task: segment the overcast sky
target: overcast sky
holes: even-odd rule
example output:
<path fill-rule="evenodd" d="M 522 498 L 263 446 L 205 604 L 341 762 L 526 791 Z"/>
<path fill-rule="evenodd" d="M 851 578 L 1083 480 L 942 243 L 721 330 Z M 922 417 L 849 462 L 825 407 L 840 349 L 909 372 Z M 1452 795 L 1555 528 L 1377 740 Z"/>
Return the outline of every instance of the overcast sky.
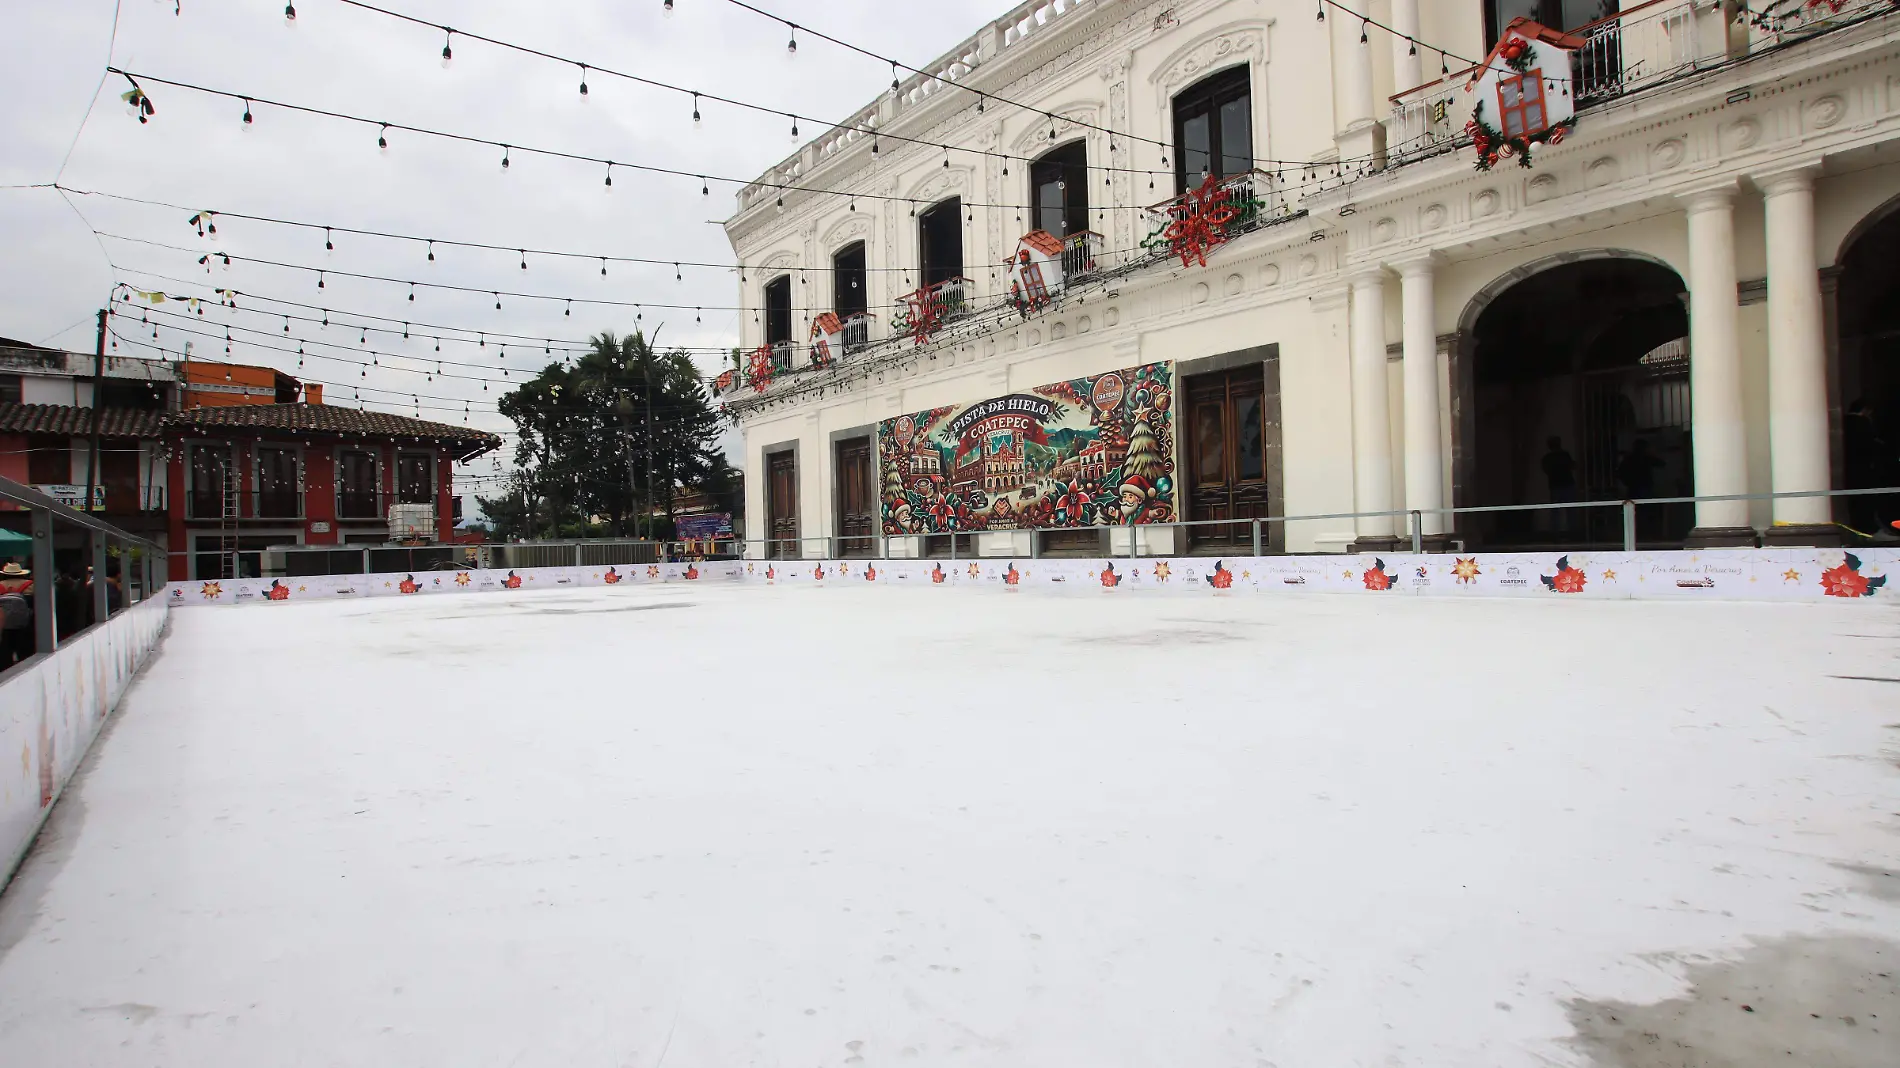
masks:
<path fill-rule="evenodd" d="M 391 131 L 386 153 L 376 147 L 377 129 L 258 105 L 246 130 L 242 103 L 148 84 L 158 114 L 140 126 L 119 98 L 126 80 L 100 76 L 107 60 L 132 71 L 315 107 L 519 144 L 751 179 L 796 149 L 785 120 L 702 102 L 703 127 L 693 128 L 690 99 L 595 73 L 582 100 L 577 69 L 455 36 L 450 66 L 442 66 L 443 34 L 329 0 L 300 0 L 295 28 L 287 26 L 279 0 L 130 0 L 107 0 L 33 0 L 9 4 L 0 66 L 0 184 L 47 183 L 203 208 L 519 247 L 729 263 L 732 255 L 719 224 L 733 209 L 731 185 L 702 197 L 698 181 L 615 170 L 609 191 L 600 166 L 514 152 L 504 172 L 498 150 Z M 215 286 L 342 310 L 483 330 L 571 340 L 636 327 L 634 310 L 505 298 L 429 290 L 335 277 L 240 262 L 208 273 L 195 261 L 205 251 L 478 288 L 712 307 L 740 304 L 732 272 L 628 265 L 529 257 L 525 272 L 514 253 L 437 247 L 435 263 L 411 243 L 336 234 L 326 252 L 323 233 L 224 219 L 215 242 L 198 236 L 184 212 L 37 189 L 0 189 L 0 336 L 91 352 L 94 316 L 115 283 L 207 296 Z M 826 119 L 846 118 L 889 84 L 889 68 L 807 36 L 789 59 L 785 28 L 723 0 L 679 0 L 668 18 L 660 0 L 591 0 L 538 4 L 489 0 L 378 0 L 394 11 L 604 66 Z M 296 322 L 212 307 L 197 322 L 159 323 L 159 346 L 224 360 L 223 324 L 275 331 L 273 338 L 234 332 L 231 359 L 271 365 L 327 385 L 327 400 L 397 410 L 450 422 L 507 431 L 493 403 L 505 385 L 473 382 L 314 360 L 242 343 L 358 342 L 357 332 Z M 992 0 L 765 0 L 758 6 L 907 62 L 926 63 L 1006 9 Z M 646 311 L 640 324 L 663 343 L 726 347 L 738 340 L 738 312 Z M 442 357 L 503 366 L 501 345 L 443 345 Z M 533 373 L 548 357 L 519 342 L 505 350 L 511 380 Z M 432 340 L 370 336 L 367 347 L 434 356 Z M 94 237 L 92 230 L 186 247 L 184 252 Z M 117 321 L 129 338 L 152 339 L 135 312 Z M 149 352 L 121 340 L 117 354 Z M 484 459 L 470 474 L 499 470 Z"/>

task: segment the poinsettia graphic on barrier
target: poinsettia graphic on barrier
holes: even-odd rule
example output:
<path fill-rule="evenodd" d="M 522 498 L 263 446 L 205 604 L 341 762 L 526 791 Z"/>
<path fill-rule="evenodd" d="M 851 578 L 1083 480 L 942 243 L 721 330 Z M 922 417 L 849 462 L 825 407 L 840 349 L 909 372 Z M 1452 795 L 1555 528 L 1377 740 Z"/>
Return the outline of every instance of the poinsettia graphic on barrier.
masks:
<path fill-rule="evenodd" d="M 273 580 L 265 595 L 268 600 L 277 601 L 287 600 L 291 590 L 279 580 Z"/>
<path fill-rule="evenodd" d="M 1477 578 L 1481 573 L 1476 557 L 1466 558 L 1455 558 L 1452 568 L 1453 575 L 1458 584 L 1475 584 Z"/>
<path fill-rule="evenodd" d="M 603 576 L 603 581 L 607 584 L 616 584 L 622 579 L 614 567 L 610 566 Z"/>
<path fill-rule="evenodd" d="M 461 586 L 466 586 L 470 584 L 471 580 L 469 573 L 465 572 L 458 572 L 454 580 L 456 585 Z"/>
<path fill-rule="evenodd" d="M 940 565 L 934 565 L 930 574 L 932 582 L 936 584 L 940 584 L 945 582 L 947 576 Z"/>
<path fill-rule="evenodd" d="M 201 587 L 201 597 L 208 599 L 216 599 L 221 596 L 222 592 L 221 584 L 216 581 L 203 583 Z"/>
<path fill-rule="evenodd" d="M 876 581 L 877 573 L 874 565 L 867 565 L 864 575 L 865 581 Z"/>
<path fill-rule="evenodd" d="M 1019 584 L 1021 576 L 1011 561 L 1003 577 L 1004 585 L 1013 587 Z"/>
<path fill-rule="evenodd" d="M 1205 577 L 1208 584 L 1215 589 L 1230 589 L 1233 582 L 1233 575 L 1231 571 L 1225 568 L 1223 561 L 1217 561 L 1212 572 Z"/>
<path fill-rule="evenodd" d="M 1123 577 L 1114 570 L 1112 562 L 1106 564 L 1099 577 L 1102 585 L 1106 588 L 1118 587 Z"/>
<path fill-rule="evenodd" d="M 1549 591 L 1562 594 L 1581 593 L 1587 582 L 1586 575 L 1582 570 L 1572 567 L 1567 555 L 1556 560 L 1556 575 L 1540 575 L 1540 580 Z"/>
<path fill-rule="evenodd" d="M 1868 577 L 1861 573 L 1862 561 L 1853 553 L 1843 553 L 1843 563 L 1823 572 L 1820 581 L 1827 596 L 1850 598 L 1871 596 L 1887 583 L 1887 576 Z"/>
<path fill-rule="evenodd" d="M 522 582 L 522 578 L 511 570 L 507 572 L 502 584 L 505 589 L 517 589 L 521 588 Z"/>
<path fill-rule="evenodd" d="M 1385 562 L 1380 558 L 1375 558 L 1373 567 L 1364 572 L 1362 576 L 1363 586 L 1368 590 L 1387 590 L 1394 587 L 1394 577 L 1386 568 Z"/>
<path fill-rule="evenodd" d="M 420 587 L 412 575 L 406 575 L 403 581 L 399 584 L 398 589 L 401 594 L 413 594 L 419 592 Z"/>
<path fill-rule="evenodd" d="M 814 568 L 813 577 L 817 580 L 823 580 L 825 577 L 825 571 L 821 563 Z"/>

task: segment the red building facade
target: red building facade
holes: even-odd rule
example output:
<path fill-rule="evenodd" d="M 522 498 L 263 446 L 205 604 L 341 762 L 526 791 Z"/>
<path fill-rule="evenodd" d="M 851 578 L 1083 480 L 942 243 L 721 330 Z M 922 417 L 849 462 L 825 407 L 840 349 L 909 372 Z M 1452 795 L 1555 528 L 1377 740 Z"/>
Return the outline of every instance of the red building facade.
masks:
<path fill-rule="evenodd" d="M 170 579 L 222 577 L 232 566 L 249 573 L 264 548 L 292 545 L 382 545 L 394 540 L 390 521 L 391 505 L 422 506 L 431 510 L 433 542 L 451 543 L 457 517 L 452 486 L 454 466 L 500 446 L 496 435 L 459 426 L 322 404 L 268 404 L 199 408 L 167 415 Z"/>

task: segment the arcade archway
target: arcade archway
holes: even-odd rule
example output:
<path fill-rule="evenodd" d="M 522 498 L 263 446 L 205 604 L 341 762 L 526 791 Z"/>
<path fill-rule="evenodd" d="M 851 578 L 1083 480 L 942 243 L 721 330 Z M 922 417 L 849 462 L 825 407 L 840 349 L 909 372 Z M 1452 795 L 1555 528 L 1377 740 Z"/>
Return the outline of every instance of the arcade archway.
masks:
<path fill-rule="evenodd" d="M 1847 240 L 1837 261 L 1839 270 L 1836 296 L 1838 397 L 1841 407 L 1837 484 L 1842 488 L 1871 488 L 1900 485 L 1900 199 L 1871 215 Z M 1900 495 L 1843 498 L 1835 513 L 1855 530 L 1870 535 L 1892 530 L 1888 525 L 1900 518 Z"/>
<path fill-rule="evenodd" d="M 1693 494 L 1687 313 L 1681 298 L 1687 288 L 1675 270 L 1647 258 L 1607 251 L 1572 255 L 1517 270 L 1476 297 L 1463 319 L 1462 460 L 1456 493 L 1459 506 L 1548 503 Z M 1607 508 L 1460 515 L 1457 528 L 1468 545 L 1495 548 L 1621 546 L 1622 516 Z M 1692 505 L 1643 506 L 1638 517 L 1639 540 L 1645 544 L 1678 544 L 1694 524 Z"/>

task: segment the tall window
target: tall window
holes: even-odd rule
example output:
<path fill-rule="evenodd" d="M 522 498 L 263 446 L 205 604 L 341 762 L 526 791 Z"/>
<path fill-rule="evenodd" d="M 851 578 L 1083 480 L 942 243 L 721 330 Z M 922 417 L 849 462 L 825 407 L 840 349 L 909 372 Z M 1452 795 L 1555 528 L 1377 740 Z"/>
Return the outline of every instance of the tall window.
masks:
<path fill-rule="evenodd" d="M 1077 140 L 1051 150 L 1030 165 L 1030 177 L 1035 224 L 1037 228 L 1058 237 L 1088 229 L 1088 186 L 1086 141 Z"/>
<path fill-rule="evenodd" d="M 263 518 L 296 518 L 302 514 L 302 484 L 299 452 L 296 448 L 285 446 L 261 446 L 257 452 L 257 485 L 256 514 Z"/>
<path fill-rule="evenodd" d="M 399 504 L 431 504 L 435 501 L 434 480 L 432 476 L 433 456 L 427 453 L 404 452 L 398 455 L 397 466 L 397 490 Z"/>
<path fill-rule="evenodd" d="M 860 241 L 847 245 L 833 256 L 833 311 L 842 321 L 865 312 L 868 307 L 866 267 L 866 245 Z"/>
<path fill-rule="evenodd" d="M 339 452 L 337 477 L 338 515 L 340 519 L 381 519 L 379 475 L 377 460 L 374 452 L 358 449 L 347 449 Z"/>
<path fill-rule="evenodd" d="M 1573 30 L 1617 13 L 1621 9 L 1618 0 L 1485 0 L 1485 40 L 1487 50 L 1495 45 L 1505 29 L 1515 18 L 1524 17 L 1556 30 Z"/>
<path fill-rule="evenodd" d="M 188 515 L 193 518 L 218 518 L 222 516 L 227 474 L 232 468 L 232 454 L 229 445 L 194 444 L 188 449 L 187 471 Z"/>
<path fill-rule="evenodd" d="M 789 274 L 770 281 L 764 288 L 766 344 L 775 344 L 792 340 L 791 281 Z"/>
<path fill-rule="evenodd" d="M 963 218 L 960 198 L 953 197 L 940 202 L 918 216 L 919 230 L 921 284 L 927 287 L 964 274 L 963 246 Z"/>
<path fill-rule="evenodd" d="M 1173 105 L 1177 193 L 1200 185 L 1206 173 L 1222 179 L 1253 169 L 1253 154 L 1249 67 L 1241 66 L 1213 74 L 1176 95 Z"/>

